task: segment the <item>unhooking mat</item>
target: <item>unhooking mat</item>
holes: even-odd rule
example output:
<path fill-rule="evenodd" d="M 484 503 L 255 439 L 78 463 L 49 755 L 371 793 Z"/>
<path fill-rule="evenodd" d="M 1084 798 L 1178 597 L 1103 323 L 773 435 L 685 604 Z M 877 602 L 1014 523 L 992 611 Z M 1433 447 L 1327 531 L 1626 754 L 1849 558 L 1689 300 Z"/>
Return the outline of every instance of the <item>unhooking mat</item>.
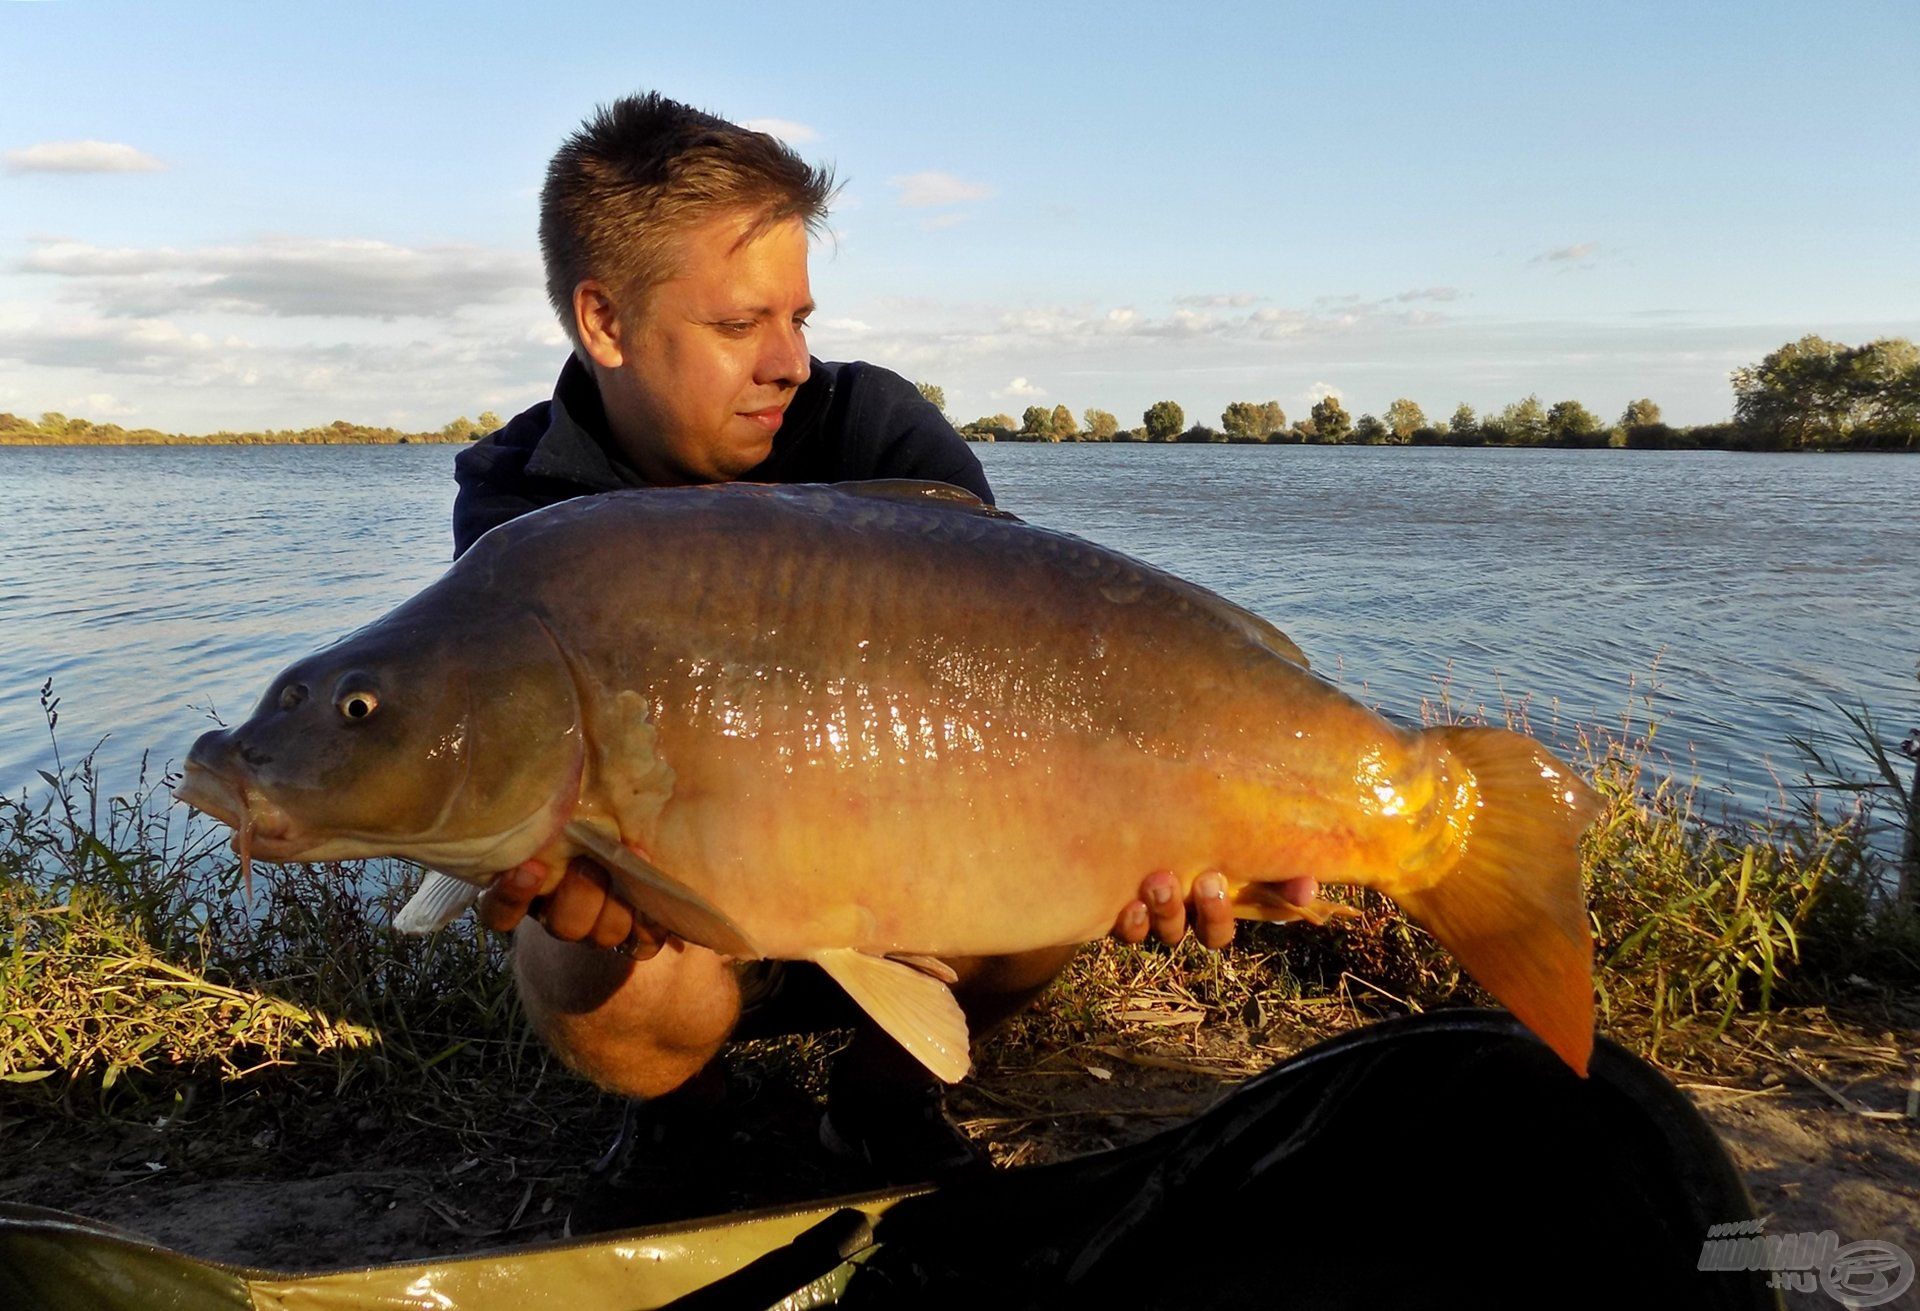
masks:
<path fill-rule="evenodd" d="M 1698 1270 L 1709 1227 L 1753 1219 L 1752 1207 L 1723 1149 L 1686 1098 L 1651 1067 L 1603 1038 L 1582 1081 L 1504 1013 L 1455 1010 L 1383 1023 L 1324 1042 L 1250 1080 L 1203 1116 L 1137 1145 L 1051 1165 L 964 1174 L 946 1182 L 475 1255 L 313 1274 L 270 1272 L 202 1262 L 69 1214 L 0 1205 L 0 1306 L 9 1311 L 322 1311 L 350 1307 L 524 1311 L 803 1307 L 1084 1306 L 1301 1309 L 1466 1306 L 1767 1308 L 1779 1305 L 1762 1272 Z"/>

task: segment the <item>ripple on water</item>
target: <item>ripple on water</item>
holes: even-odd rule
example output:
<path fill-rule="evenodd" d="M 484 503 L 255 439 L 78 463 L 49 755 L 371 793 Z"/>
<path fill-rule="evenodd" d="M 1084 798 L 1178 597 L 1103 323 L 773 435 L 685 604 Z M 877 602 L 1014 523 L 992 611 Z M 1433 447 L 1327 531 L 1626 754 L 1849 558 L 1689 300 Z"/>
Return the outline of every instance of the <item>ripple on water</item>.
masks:
<path fill-rule="evenodd" d="M 1286 628 L 1323 673 L 1408 720 L 1443 691 L 1467 706 L 1525 700 L 1534 728 L 1565 747 L 1576 724 L 1642 723 L 1650 686 L 1675 763 L 1746 805 L 1765 805 L 1796 766 L 1786 738 L 1834 726 L 1833 701 L 1863 701 L 1888 725 L 1918 723 L 1920 631 L 1910 562 L 1920 558 L 1920 460 L 1570 452 L 1006 445 L 977 448 L 1003 505 L 1033 522 L 1086 535 L 1213 588 Z M 48 759 L 36 692 L 51 673 L 76 744 L 112 729 L 107 764 L 130 765 L 146 747 L 177 758 L 206 723 L 205 707 L 242 714 L 278 669 L 396 604 L 446 568 L 452 449 L 431 447 L 51 448 L 1 452 L 9 494 L 0 543 L 0 786 L 16 787 Z"/>

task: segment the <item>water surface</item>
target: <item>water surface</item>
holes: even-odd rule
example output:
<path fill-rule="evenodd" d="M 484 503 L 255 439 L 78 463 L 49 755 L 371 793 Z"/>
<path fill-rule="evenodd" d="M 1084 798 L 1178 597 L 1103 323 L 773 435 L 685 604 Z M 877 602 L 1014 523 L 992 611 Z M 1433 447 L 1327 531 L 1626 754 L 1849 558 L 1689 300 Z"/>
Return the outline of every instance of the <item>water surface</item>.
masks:
<path fill-rule="evenodd" d="M 1920 720 L 1920 460 L 1909 457 L 1422 449 L 992 445 L 977 448 L 1003 505 L 1028 519 L 1118 547 L 1212 588 L 1276 622 L 1346 689 L 1405 719 L 1442 691 L 1470 706 L 1525 701 L 1534 730 L 1564 746 L 1578 724 L 1644 723 L 1648 687 L 1677 768 L 1752 811 L 1802 768 L 1787 739 L 1834 729 L 1833 702 L 1863 703 L 1898 736 Z M 125 781 L 143 752 L 178 761 L 213 709 L 231 722 L 243 716 L 277 669 L 389 608 L 438 575 L 450 558 L 451 447 L 0 448 L 0 786 L 16 792 L 53 760 L 36 693 L 49 676 L 61 698 L 61 747 L 69 758 L 98 740 L 109 782 Z"/>

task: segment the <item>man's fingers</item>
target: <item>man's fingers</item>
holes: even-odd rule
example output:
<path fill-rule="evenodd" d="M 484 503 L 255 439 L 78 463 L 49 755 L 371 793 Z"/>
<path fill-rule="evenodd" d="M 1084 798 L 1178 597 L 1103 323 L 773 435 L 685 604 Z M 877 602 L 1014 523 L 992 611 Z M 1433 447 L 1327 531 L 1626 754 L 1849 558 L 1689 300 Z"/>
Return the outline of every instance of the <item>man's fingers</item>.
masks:
<path fill-rule="evenodd" d="M 1205 946 L 1216 950 L 1225 947 L 1232 939 L 1235 929 L 1235 917 L 1227 900 L 1226 880 L 1219 873 L 1208 873 L 1196 879 L 1193 889 L 1193 930 Z"/>
<path fill-rule="evenodd" d="M 554 938 L 567 942 L 581 942 L 589 939 L 608 900 L 606 874 L 591 862 L 576 860 L 570 863 L 560 882 L 546 898 L 546 906 L 540 914 L 540 921 Z"/>
<path fill-rule="evenodd" d="M 527 913 L 529 907 L 546 877 L 546 870 L 536 862 L 528 862 L 503 874 L 479 898 L 477 915 L 485 927 L 498 932 L 510 932 Z"/>
<path fill-rule="evenodd" d="M 1177 945 L 1185 936 L 1187 929 L 1187 910 L 1181 899 L 1179 880 L 1170 870 L 1159 870 L 1149 875 L 1141 887 L 1142 899 L 1147 908 L 1151 933 L 1168 946 Z"/>
<path fill-rule="evenodd" d="M 1133 945 L 1139 945 L 1147 939 L 1150 923 L 1147 905 L 1142 901 L 1137 900 L 1128 904 L 1117 918 L 1112 935 L 1123 942 Z"/>
<path fill-rule="evenodd" d="M 647 960 L 659 952 L 669 935 L 610 892 L 607 872 L 589 858 L 574 857 L 551 892 L 541 896 L 538 891 L 550 878 L 546 866 L 534 860 L 502 875 L 480 899 L 478 911 L 482 923 L 495 931 L 510 932 L 527 914 L 533 914 L 553 938 L 565 942 L 581 943 L 604 949 L 617 949 L 634 960 Z"/>
<path fill-rule="evenodd" d="M 1311 876 L 1302 876 L 1277 885 L 1277 890 L 1284 899 L 1297 906 L 1303 907 L 1311 903 L 1317 894 L 1318 886 L 1317 878 Z"/>
<path fill-rule="evenodd" d="M 627 942 L 635 927 L 635 918 L 630 909 L 616 898 L 609 896 L 604 901 L 587 940 L 597 947 L 608 949 L 618 947 Z"/>
<path fill-rule="evenodd" d="M 619 946 L 620 953 L 635 961 L 648 961 L 662 950 L 668 935 L 642 920 L 637 923 L 625 943 Z"/>

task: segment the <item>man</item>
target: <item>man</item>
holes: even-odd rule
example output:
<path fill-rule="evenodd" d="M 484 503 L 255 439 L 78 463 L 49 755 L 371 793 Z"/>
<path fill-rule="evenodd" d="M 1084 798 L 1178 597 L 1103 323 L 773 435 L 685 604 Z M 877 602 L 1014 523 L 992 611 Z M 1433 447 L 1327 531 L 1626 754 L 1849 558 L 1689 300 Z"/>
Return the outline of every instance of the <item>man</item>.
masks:
<path fill-rule="evenodd" d="M 866 363 L 824 364 L 809 357 L 804 334 L 814 307 L 808 276 L 808 238 L 824 222 L 832 181 L 777 141 L 652 94 L 624 99 L 596 113 L 553 157 L 541 199 L 541 238 L 549 296 L 574 345 L 552 398 L 457 457 L 456 554 L 489 528 L 538 507 L 597 491 L 732 481 L 804 482 L 913 477 L 947 482 L 993 500 L 979 462 L 936 409 L 900 376 Z M 608 893 L 605 872 L 580 860 L 563 872 L 530 865 L 507 873 L 480 902 L 483 922 L 514 935 L 516 981 L 533 1025 L 566 1063 L 609 1089 L 649 1101 L 653 1136 L 665 1142 L 668 1126 L 698 1120 L 713 1058 L 751 1010 L 742 1033 L 856 1025 L 857 1037 L 835 1067 L 821 1137 L 893 1178 L 918 1177 L 971 1160 L 973 1148 L 944 1115 L 939 1085 L 808 966 L 740 965 L 661 933 Z M 1013 956 L 951 961 L 971 1032 L 979 1036 L 1032 1001 L 1073 955 L 1071 946 Z M 1178 941 L 1189 927 L 1175 878 L 1155 872 L 1116 923 L 1116 937 Z M 1193 925 L 1207 945 L 1224 946 L 1234 926 L 1218 877 L 1196 884 Z M 1299 880 L 1293 894 L 1309 900 L 1312 880 Z"/>

